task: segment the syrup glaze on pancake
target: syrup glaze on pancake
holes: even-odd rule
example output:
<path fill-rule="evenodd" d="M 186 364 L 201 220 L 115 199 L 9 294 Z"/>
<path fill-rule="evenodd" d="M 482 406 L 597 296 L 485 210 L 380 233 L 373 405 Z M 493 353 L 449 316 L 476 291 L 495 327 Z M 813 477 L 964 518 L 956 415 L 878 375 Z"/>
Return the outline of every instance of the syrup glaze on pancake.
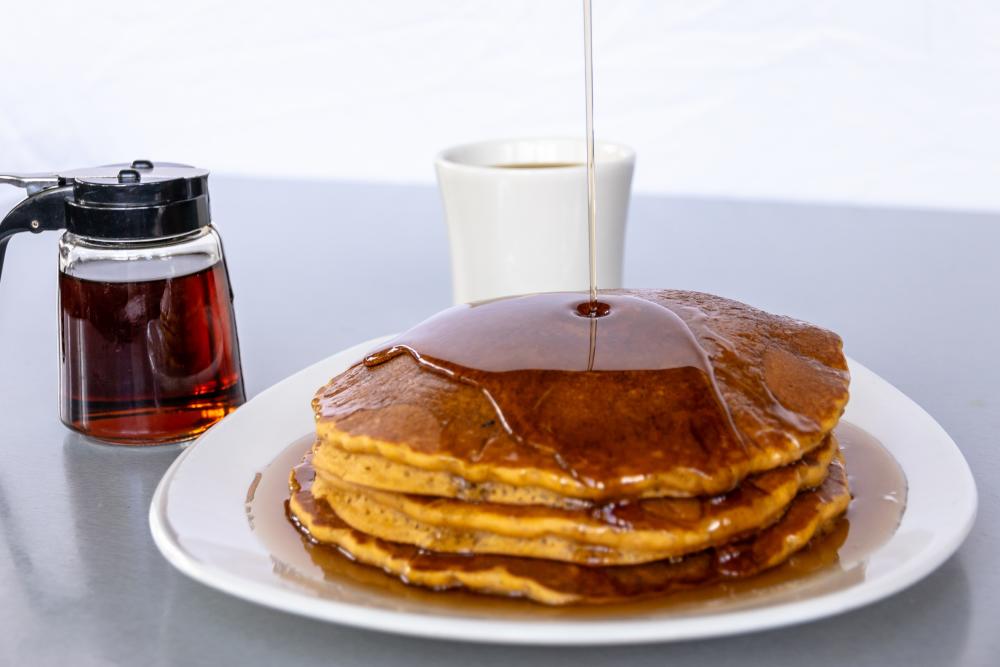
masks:
<path fill-rule="evenodd" d="M 333 380 L 314 399 L 318 435 L 345 451 L 378 455 L 406 465 L 450 472 L 472 483 L 495 482 L 516 486 L 537 486 L 568 497 L 598 500 L 624 497 L 713 495 L 734 488 L 746 475 L 794 462 L 820 443 L 839 418 L 847 399 L 848 374 L 839 338 L 831 332 L 712 295 L 668 290 L 603 291 L 599 299 L 610 308 L 602 318 L 582 316 L 578 308 L 587 299 L 580 293 L 538 294 L 454 307 L 430 318 Z"/>
<path fill-rule="evenodd" d="M 830 464 L 839 450 L 834 437 L 796 463 L 747 478 L 738 488 L 720 496 L 696 498 L 663 498 L 596 504 L 572 510 L 542 506 L 469 503 L 453 499 L 383 492 L 355 485 L 318 470 L 312 494 L 327 501 L 344 521 L 359 531 L 387 540 L 412 544 L 431 550 L 454 553 L 489 553 L 551 559 L 593 565 L 635 564 L 680 556 L 720 544 L 759 530 L 777 520 L 801 490 L 817 487 L 824 481 Z"/>
<path fill-rule="evenodd" d="M 412 584 L 439 589 L 460 587 L 486 593 L 523 597 L 548 604 L 603 603 L 665 594 L 728 579 L 749 577 L 781 563 L 805 546 L 811 538 L 833 528 L 851 500 L 842 460 L 838 452 L 821 487 L 799 494 L 779 521 L 751 537 L 682 558 L 631 566 L 593 567 L 540 559 L 507 556 L 446 554 L 375 538 L 349 527 L 326 501 L 312 495 L 314 475 L 309 456 L 291 472 L 288 516 L 311 541 L 336 547 L 357 562 L 375 566 Z"/>

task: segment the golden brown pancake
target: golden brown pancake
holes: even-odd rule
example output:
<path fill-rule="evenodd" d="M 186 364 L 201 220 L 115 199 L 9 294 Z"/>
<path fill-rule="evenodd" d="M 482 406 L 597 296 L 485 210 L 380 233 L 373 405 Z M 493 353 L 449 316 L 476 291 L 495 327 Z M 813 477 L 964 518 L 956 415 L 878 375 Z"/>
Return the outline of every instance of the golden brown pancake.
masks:
<path fill-rule="evenodd" d="M 449 476 L 435 475 L 434 494 L 461 498 L 462 481 L 474 489 L 470 497 L 492 499 L 483 489 L 524 488 L 528 492 L 503 501 L 562 504 L 531 493 L 538 488 L 555 497 L 602 501 L 631 497 L 718 495 L 734 488 L 744 477 L 793 463 L 820 444 L 839 418 L 847 401 L 848 373 L 839 337 L 829 331 L 712 295 L 669 290 L 622 290 L 600 294 L 612 303 L 611 314 L 597 322 L 597 357 L 610 348 L 629 362 L 636 353 L 642 363 L 580 373 L 567 366 L 544 366 L 540 361 L 561 351 L 544 347 L 537 368 L 530 365 L 531 346 L 504 344 L 526 324 L 510 317 L 536 304 L 545 313 L 558 312 L 579 294 L 536 295 L 453 308 L 403 334 L 389 350 L 349 369 L 320 390 L 314 400 L 318 436 L 326 445 L 317 450 L 316 469 L 337 475 L 337 451 L 379 457 L 394 464 Z M 480 319 L 496 337 L 474 334 L 456 340 L 478 341 L 498 355 L 521 355 L 522 365 L 510 370 L 456 363 L 451 353 L 427 354 L 437 340 Z M 575 326 L 570 314 L 546 326 L 571 353 L 585 343 L 586 329 Z M 656 367 L 654 354 L 679 354 L 685 361 Z M 376 474 L 367 485 L 379 487 Z"/>
<path fill-rule="evenodd" d="M 372 488 L 403 493 L 452 498 L 473 502 L 490 502 L 521 505 L 541 505 L 570 508 L 590 506 L 590 501 L 570 496 L 564 496 L 546 488 L 527 486 L 518 486 L 492 481 L 473 483 L 451 472 L 419 468 L 385 458 L 377 454 L 357 453 L 342 449 L 334 442 L 319 439 L 313 448 L 314 466 L 325 471 L 332 471 L 343 480 Z"/>
<path fill-rule="evenodd" d="M 839 551 L 848 537 L 851 527 L 846 517 L 841 517 L 817 533 L 805 548 L 793 554 L 784 562 L 757 575 L 742 577 L 722 577 L 700 583 L 688 579 L 672 589 L 661 589 L 648 595 L 638 594 L 630 598 L 593 600 L 588 609 L 582 608 L 586 601 L 578 600 L 576 605 L 550 605 L 546 608 L 531 609 L 530 613 L 539 619 L 594 618 L 606 613 L 631 616 L 670 609 L 690 609 L 692 605 L 712 604 L 716 600 L 739 596 L 757 596 L 767 589 L 781 588 L 791 580 L 803 579 L 821 571 L 836 568 L 839 561 Z M 301 542 L 311 561 L 322 570 L 324 578 L 340 587 L 347 581 L 369 590 L 390 595 L 397 600 L 437 607 L 442 604 L 451 613 L 464 611 L 495 614 L 499 617 L 515 612 L 519 614 L 528 613 L 522 606 L 523 597 L 504 596 L 502 601 L 495 596 L 469 592 L 463 588 L 439 589 L 410 585 L 376 567 L 364 564 L 349 557 L 336 546 L 317 543 L 302 533 Z"/>
<path fill-rule="evenodd" d="M 828 467 L 838 450 L 836 440 L 829 435 L 827 443 L 813 451 L 797 463 L 753 476 L 725 495 L 700 498 L 658 498 L 618 503 L 594 504 L 585 508 L 567 509 L 538 506 L 469 503 L 453 499 L 391 493 L 356 485 L 319 471 L 310 492 L 329 503 L 341 519 L 360 532 L 391 541 L 407 543 L 438 552 L 496 554 L 552 559 L 592 565 L 634 564 L 680 556 L 720 544 L 759 529 L 777 520 L 801 489 L 818 487 L 826 477 Z"/>
<path fill-rule="evenodd" d="M 638 565 L 593 567 L 548 560 L 507 556 L 446 554 L 374 538 L 348 526 L 325 501 L 312 495 L 313 471 L 308 461 L 292 470 L 289 512 L 301 531 L 319 543 L 336 546 L 357 561 L 377 567 L 412 584 L 438 589 L 463 588 L 484 593 L 524 597 L 547 604 L 603 603 L 673 592 L 725 579 L 748 577 L 777 565 L 804 547 L 812 537 L 832 527 L 846 509 L 851 497 L 839 452 L 822 486 L 799 494 L 777 522 L 751 537 L 681 558 Z"/>

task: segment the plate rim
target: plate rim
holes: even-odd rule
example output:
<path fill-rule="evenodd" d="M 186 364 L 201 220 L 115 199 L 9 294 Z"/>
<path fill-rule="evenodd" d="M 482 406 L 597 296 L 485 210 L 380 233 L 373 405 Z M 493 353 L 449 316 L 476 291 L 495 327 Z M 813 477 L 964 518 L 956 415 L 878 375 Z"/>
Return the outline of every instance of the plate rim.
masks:
<path fill-rule="evenodd" d="M 676 618 L 621 618 L 609 620 L 568 620 L 550 619 L 527 622 L 515 619 L 468 618 L 376 608 L 314 596 L 246 578 L 199 559 L 184 549 L 167 516 L 171 484 L 201 441 L 219 426 L 214 426 L 185 449 L 166 471 L 154 491 L 149 510 L 149 526 L 156 547 L 171 565 L 197 582 L 246 601 L 289 613 L 349 627 L 414 637 L 478 643 L 549 646 L 584 646 L 656 643 L 730 636 L 787 627 L 839 615 L 888 597 L 927 577 L 956 552 L 970 532 L 978 512 L 978 492 L 971 469 L 956 443 L 930 414 L 900 390 L 857 361 L 848 358 L 852 379 L 866 375 L 917 408 L 942 434 L 965 482 L 959 486 L 966 492 L 957 504 L 963 520 L 944 528 L 947 537 L 917 559 L 909 559 L 889 573 L 843 589 L 768 606 Z M 391 336 L 380 336 L 344 349 L 283 378 L 247 402 L 259 401 L 302 376 L 359 354 Z M 219 422 L 224 424 L 232 415 Z"/>

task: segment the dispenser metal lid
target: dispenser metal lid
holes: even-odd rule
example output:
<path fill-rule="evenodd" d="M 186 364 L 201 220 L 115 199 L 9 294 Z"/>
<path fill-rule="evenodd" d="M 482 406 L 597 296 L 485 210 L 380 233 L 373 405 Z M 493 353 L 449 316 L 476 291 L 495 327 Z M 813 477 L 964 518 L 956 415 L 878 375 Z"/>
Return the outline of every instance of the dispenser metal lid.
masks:
<path fill-rule="evenodd" d="M 50 174 L 0 174 L 0 183 L 24 188 L 29 196 L 20 202 L 0 220 L 0 270 L 8 240 L 17 233 L 64 229 L 79 236 L 108 241 L 155 240 L 181 235 L 209 225 L 211 221 L 207 180 L 210 172 L 184 164 L 136 160 L 132 162 Z"/>
<path fill-rule="evenodd" d="M 208 225 L 211 221 L 207 180 L 209 174 L 207 170 L 181 164 L 136 160 L 131 163 L 114 164 L 59 173 L 60 184 L 72 186 L 73 194 L 66 202 L 66 230 L 75 234 L 92 238 L 114 240 L 163 238 L 183 234 Z"/>

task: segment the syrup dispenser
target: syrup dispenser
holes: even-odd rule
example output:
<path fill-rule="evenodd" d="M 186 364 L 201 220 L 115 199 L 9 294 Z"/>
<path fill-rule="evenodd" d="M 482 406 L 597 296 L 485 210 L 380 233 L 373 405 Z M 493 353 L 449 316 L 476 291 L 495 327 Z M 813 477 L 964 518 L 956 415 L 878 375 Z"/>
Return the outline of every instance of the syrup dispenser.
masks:
<path fill-rule="evenodd" d="M 68 427 L 93 438 L 117 444 L 142 445 L 182 441 L 196 436 L 244 402 L 245 396 L 231 290 L 221 239 L 211 222 L 206 171 L 185 165 L 139 161 L 47 175 L 0 175 L 0 182 L 25 188 L 29 196 L 14 207 L 0 223 L 0 272 L 9 237 L 24 231 L 65 230 L 59 242 L 59 321 L 60 416 Z"/>

